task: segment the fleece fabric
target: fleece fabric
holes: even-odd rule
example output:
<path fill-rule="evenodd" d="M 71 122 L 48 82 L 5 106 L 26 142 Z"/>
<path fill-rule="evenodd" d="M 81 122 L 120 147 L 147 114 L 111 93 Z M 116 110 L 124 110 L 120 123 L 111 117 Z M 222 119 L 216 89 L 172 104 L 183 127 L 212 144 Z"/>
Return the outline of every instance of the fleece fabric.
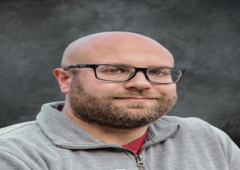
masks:
<path fill-rule="evenodd" d="M 182 118 L 171 116 L 164 116 L 149 126 L 140 154 L 136 155 L 134 152 L 114 143 L 105 143 L 97 140 L 92 137 L 85 131 L 60 112 L 64 105 L 64 102 L 56 102 L 43 105 L 41 111 L 38 115 L 36 121 L 27 122 L 0 129 L 0 169 L 3 170 L 120 170 L 194 170 L 240 170 L 240 150 L 225 133 L 220 130 L 197 118 Z"/>

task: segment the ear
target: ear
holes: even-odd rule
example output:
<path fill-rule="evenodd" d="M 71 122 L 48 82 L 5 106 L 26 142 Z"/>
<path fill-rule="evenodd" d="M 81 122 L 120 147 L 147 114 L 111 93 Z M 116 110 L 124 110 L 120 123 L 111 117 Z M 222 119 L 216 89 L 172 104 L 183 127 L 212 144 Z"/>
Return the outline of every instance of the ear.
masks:
<path fill-rule="evenodd" d="M 61 92 L 64 94 L 68 94 L 69 90 L 69 86 L 72 78 L 72 74 L 70 72 L 66 71 L 61 68 L 56 68 L 53 73 L 57 80 L 59 84 Z"/>

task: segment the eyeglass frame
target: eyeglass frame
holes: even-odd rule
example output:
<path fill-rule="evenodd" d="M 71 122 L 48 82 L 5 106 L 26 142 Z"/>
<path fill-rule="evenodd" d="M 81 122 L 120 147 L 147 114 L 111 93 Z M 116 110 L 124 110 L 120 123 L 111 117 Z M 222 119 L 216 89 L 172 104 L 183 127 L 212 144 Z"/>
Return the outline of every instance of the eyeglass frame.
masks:
<path fill-rule="evenodd" d="M 179 82 L 183 75 L 186 71 L 186 69 L 173 68 L 167 67 L 154 67 L 144 68 L 129 66 L 125 65 L 109 64 L 74 64 L 76 65 L 71 65 L 62 67 L 63 70 L 67 70 L 73 68 L 92 68 L 94 71 L 95 77 L 100 80 L 116 82 L 122 82 L 127 81 L 131 79 L 140 71 L 145 75 L 145 77 L 149 82 L 159 84 L 173 84 Z M 133 74 L 132 72 L 131 75 L 127 78 L 129 79 L 123 80 L 109 80 L 98 78 L 96 71 L 97 68 L 102 65 L 107 65 L 124 66 L 129 67 L 134 69 L 135 70 Z M 160 68 L 177 69 L 181 71 L 181 73 L 182 73 L 180 78 L 175 82 L 168 83 L 164 83 L 154 82 L 150 80 L 147 74 L 147 72 L 149 69 L 153 69 L 154 68 Z"/>

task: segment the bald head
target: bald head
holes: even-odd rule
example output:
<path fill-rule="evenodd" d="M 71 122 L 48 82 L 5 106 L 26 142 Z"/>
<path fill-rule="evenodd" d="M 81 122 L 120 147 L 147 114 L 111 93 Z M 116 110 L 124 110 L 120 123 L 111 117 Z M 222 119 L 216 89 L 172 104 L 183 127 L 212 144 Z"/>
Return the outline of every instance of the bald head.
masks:
<path fill-rule="evenodd" d="M 167 56 L 173 62 L 173 58 L 170 52 L 156 41 L 152 39 L 139 34 L 127 32 L 104 32 L 102 33 L 98 33 L 83 37 L 75 41 L 68 46 L 65 51 L 63 55 L 61 66 L 64 66 L 76 64 L 98 64 L 90 62 L 96 58 L 100 59 L 103 55 L 112 55 L 112 57 L 121 54 L 128 53 L 156 53 L 156 55 Z"/>

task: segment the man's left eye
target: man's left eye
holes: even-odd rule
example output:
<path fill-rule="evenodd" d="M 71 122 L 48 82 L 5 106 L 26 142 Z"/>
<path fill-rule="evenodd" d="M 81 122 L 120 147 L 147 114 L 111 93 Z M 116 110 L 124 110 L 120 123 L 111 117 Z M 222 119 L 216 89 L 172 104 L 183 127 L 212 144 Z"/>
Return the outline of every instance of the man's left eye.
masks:
<path fill-rule="evenodd" d="M 158 75 L 162 74 L 163 73 L 159 71 L 156 71 L 151 74 Z"/>
<path fill-rule="evenodd" d="M 114 69 L 108 71 L 111 73 L 116 73 L 120 72 L 120 70 Z"/>
<path fill-rule="evenodd" d="M 159 71 L 151 71 L 150 74 L 155 75 L 160 75 L 165 74 L 163 72 Z"/>

